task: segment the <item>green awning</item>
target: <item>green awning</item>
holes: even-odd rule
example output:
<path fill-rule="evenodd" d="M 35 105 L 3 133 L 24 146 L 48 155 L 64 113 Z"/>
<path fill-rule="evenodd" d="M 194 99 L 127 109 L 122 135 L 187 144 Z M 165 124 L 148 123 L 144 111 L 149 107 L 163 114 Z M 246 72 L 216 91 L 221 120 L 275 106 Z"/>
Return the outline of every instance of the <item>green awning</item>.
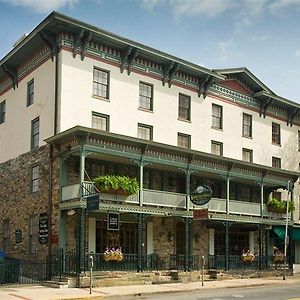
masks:
<path fill-rule="evenodd" d="M 273 232 L 280 238 L 278 239 L 284 240 L 285 238 L 285 227 L 283 226 L 274 226 L 273 228 Z M 300 228 L 293 228 L 292 231 L 292 235 L 291 239 L 294 240 L 300 241 Z"/>
<path fill-rule="evenodd" d="M 284 240 L 285 238 L 285 228 L 282 226 L 275 226 L 274 228 L 273 226 L 273 231 L 275 232 L 280 239 Z"/>
<path fill-rule="evenodd" d="M 292 237 L 293 240 L 300 241 L 300 228 L 293 228 Z"/>

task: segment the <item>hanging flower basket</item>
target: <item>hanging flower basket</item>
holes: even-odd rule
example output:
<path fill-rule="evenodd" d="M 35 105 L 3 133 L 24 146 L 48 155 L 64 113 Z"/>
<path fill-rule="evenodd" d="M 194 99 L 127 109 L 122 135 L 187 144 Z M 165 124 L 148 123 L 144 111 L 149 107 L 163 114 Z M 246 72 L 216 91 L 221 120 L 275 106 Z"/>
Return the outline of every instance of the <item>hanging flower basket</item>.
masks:
<path fill-rule="evenodd" d="M 251 262 L 255 261 L 255 257 L 256 259 L 255 255 L 251 254 L 242 254 L 241 257 L 242 261 L 245 262 Z"/>
<path fill-rule="evenodd" d="M 104 261 L 108 262 L 109 261 L 113 261 L 120 262 L 122 261 L 124 257 L 122 251 L 121 253 L 121 248 L 116 248 L 118 249 L 112 248 L 106 248 L 106 250 L 103 255 L 103 257 Z"/>
<path fill-rule="evenodd" d="M 284 254 L 274 254 L 273 257 L 273 262 L 276 263 L 284 263 Z"/>

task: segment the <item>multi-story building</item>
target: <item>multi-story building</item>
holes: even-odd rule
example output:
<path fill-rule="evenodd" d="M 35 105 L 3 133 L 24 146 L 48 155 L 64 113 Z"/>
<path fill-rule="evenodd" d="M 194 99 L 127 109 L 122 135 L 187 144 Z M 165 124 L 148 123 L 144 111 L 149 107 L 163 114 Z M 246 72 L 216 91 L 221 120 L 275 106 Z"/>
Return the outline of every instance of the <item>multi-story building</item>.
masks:
<path fill-rule="evenodd" d="M 264 258 L 272 255 L 275 246 L 283 251 L 286 215 L 268 211 L 267 200 L 273 198 L 292 201 L 296 209 L 287 215 L 290 238 L 288 256 L 291 263 L 300 263 L 300 235 L 298 173 L 300 157 L 300 105 L 275 94 L 246 68 L 210 70 L 181 59 L 57 13 L 53 12 L 29 34 L 19 41 L 0 62 L 0 201 L 1 240 L 0 245 L 6 255 L 26 259 L 42 259 L 56 249 L 63 249 L 65 253 L 75 252 L 79 260 L 77 272 L 83 268 L 85 252 L 103 253 L 108 245 L 122 247 L 125 257 L 130 255 L 136 260 L 139 271 L 150 266 L 144 263 L 144 257 L 172 257 L 176 266 L 187 270 L 192 268 L 191 257 L 202 256 L 217 259 L 224 268 L 229 269 L 232 256 L 239 259 L 243 250 L 248 249 L 259 258 L 260 268 L 269 263 Z M 129 197 L 101 193 L 99 205 L 86 210 L 87 197 L 93 189 L 93 178 L 105 174 L 134 176 L 140 182 L 138 194 Z M 208 204 L 200 206 L 191 203 L 190 191 L 199 185 L 209 185 L 214 195 Z M 111 222 L 115 222 L 116 230 L 110 230 Z"/>

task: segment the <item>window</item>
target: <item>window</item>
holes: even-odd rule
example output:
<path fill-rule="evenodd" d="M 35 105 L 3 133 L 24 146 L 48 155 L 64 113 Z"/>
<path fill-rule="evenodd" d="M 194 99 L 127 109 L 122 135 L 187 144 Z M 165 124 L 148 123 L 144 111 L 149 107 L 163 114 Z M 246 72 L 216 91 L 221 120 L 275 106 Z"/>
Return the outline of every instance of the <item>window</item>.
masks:
<path fill-rule="evenodd" d="M 243 113 L 243 118 L 242 135 L 245 137 L 252 137 L 252 116 L 247 114 Z"/>
<path fill-rule="evenodd" d="M 5 100 L 1 102 L 0 105 L 0 124 L 4 123 L 5 122 L 6 112 L 6 102 Z"/>
<path fill-rule="evenodd" d="M 107 115 L 97 113 L 93 112 L 92 115 L 92 128 L 98 129 L 100 130 L 109 131 L 109 116 Z"/>
<path fill-rule="evenodd" d="M 178 141 L 177 143 L 179 147 L 190 149 L 191 145 L 191 136 L 186 134 L 180 133 L 178 133 Z"/>
<path fill-rule="evenodd" d="M 31 123 L 31 149 L 34 149 L 39 147 L 39 118 L 35 118 Z"/>
<path fill-rule="evenodd" d="M 153 136 L 153 127 L 148 125 L 142 124 L 138 124 L 138 138 L 144 139 L 147 140 L 152 140 Z"/>
<path fill-rule="evenodd" d="M 29 217 L 29 253 L 31 254 L 35 254 L 37 250 L 38 238 L 38 216 L 34 215 L 33 215 Z"/>
<path fill-rule="evenodd" d="M 153 87 L 152 85 L 141 82 L 139 84 L 139 107 L 143 109 L 150 110 L 152 111 L 153 109 Z"/>
<path fill-rule="evenodd" d="M 222 129 L 222 106 L 216 105 L 217 104 L 212 104 L 212 127 L 218 129 Z"/>
<path fill-rule="evenodd" d="M 34 100 L 34 81 L 33 79 L 27 83 L 27 107 L 33 104 Z"/>
<path fill-rule="evenodd" d="M 280 145 L 280 125 L 275 123 L 272 123 L 272 143 L 275 144 Z"/>
<path fill-rule="evenodd" d="M 9 246 L 10 230 L 10 221 L 7 219 L 3 221 L 2 225 L 3 227 L 2 226 L 3 236 L 3 250 L 6 254 L 9 250 Z"/>
<path fill-rule="evenodd" d="M 109 73 L 110 72 L 95 68 L 93 70 L 93 95 L 102 97 L 103 98 L 108 99 L 109 97 Z"/>
<path fill-rule="evenodd" d="M 211 153 L 217 155 L 222 156 L 223 154 L 223 143 L 214 141 L 211 141 Z"/>
<path fill-rule="evenodd" d="M 273 157 L 272 158 L 272 167 L 277 168 L 281 168 L 281 158 Z"/>
<path fill-rule="evenodd" d="M 282 200 L 281 193 L 282 192 L 274 191 L 272 193 L 272 198 L 280 201 Z"/>
<path fill-rule="evenodd" d="M 182 94 L 179 94 L 179 106 L 178 117 L 181 119 L 190 121 L 191 105 L 191 101 L 190 97 Z"/>
<path fill-rule="evenodd" d="M 249 149 L 243 148 L 242 151 L 242 157 L 243 161 L 249 162 L 253 162 L 253 151 Z"/>
<path fill-rule="evenodd" d="M 31 189 L 32 193 L 39 191 L 39 166 L 35 166 L 31 168 Z"/>

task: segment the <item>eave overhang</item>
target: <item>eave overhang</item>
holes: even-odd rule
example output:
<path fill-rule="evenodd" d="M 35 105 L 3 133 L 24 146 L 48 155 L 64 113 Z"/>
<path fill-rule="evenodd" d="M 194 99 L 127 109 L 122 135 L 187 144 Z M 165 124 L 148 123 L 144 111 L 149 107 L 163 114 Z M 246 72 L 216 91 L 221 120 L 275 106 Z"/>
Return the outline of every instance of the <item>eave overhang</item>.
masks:
<path fill-rule="evenodd" d="M 123 143 L 127 145 L 138 147 L 141 149 L 151 149 L 164 151 L 185 157 L 188 165 L 192 158 L 204 158 L 217 163 L 227 165 L 229 174 L 233 165 L 243 167 L 254 171 L 258 171 L 262 174 L 270 174 L 287 177 L 295 182 L 298 178 L 300 174 L 299 173 L 281 169 L 277 169 L 263 165 L 245 162 L 240 160 L 218 156 L 208 153 L 190 149 L 186 149 L 174 146 L 156 142 L 113 133 L 80 126 L 76 126 L 45 140 L 45 142 L 49 144 L 60 145 L 68 141 L 78 137 L 89 137 L 87 136 L 104 137 L 109 141 L 115 141 Z"/>
<path fill-rule="evenodd" d="M 167 68 L 171 63 L 176 64 L 181 71 L 204 80 L 208 76 L 216 81 L 225 79 L 223 75 L 195 64 L 163 52 L 147 46 L 122 37 L 83 22 L 77 20 L 56 12 L 53 12 L 45 19 L 27 36 L 18 44 L 5 56 L 0 61 L 0 79 L 4 71 L 1 65 L 6 65 L 14 67 L 18 66 L 24 58 L 30 56 L 33 50 L 37 48 L 43 44 L 43 40 L 40 33 L 43 31 L 50 35 L 55 36 L 59 33 L 63 32 L 67 32 L 74 35 L 74 37 L 78 36 L 82 31 L 87 35 L 95 42 L 120 50 L 122 52 L 126 52 L 130 48 L 142 58 L 150 60 L 155 63 L 161 64 Z"/>

